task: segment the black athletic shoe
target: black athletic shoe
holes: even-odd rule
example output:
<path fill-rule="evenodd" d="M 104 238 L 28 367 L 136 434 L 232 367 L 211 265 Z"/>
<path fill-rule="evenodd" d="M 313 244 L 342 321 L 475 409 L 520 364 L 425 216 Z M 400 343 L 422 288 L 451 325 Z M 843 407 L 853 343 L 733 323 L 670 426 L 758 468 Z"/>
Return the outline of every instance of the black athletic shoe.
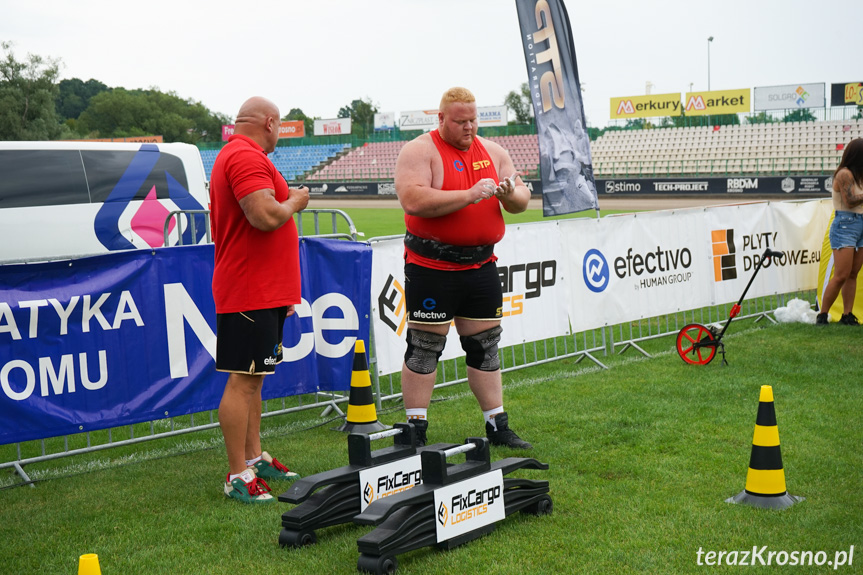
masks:
<path fill-rule="evenodd" d="M 497 431 L 488 421 L 486 424 L 486 433 L 491 445 L 503 446 L 520 449 L 532 449 L 531 444 L 519 438 L 517 434 L 508 427 L 508 416 L 506 411 L 495 415 L 495 420 Z"/>
<path fill-rule="evenodd" d="M 827 313 L 819 313 L 816 317 L 816 325 L 827 325 L 829 322 Z"/>
<path fill-rule="evenodd" d="M 427 442 L 427 431 L 429 423 L 427 419 L 411 419 L 407 422 L 413 424 L 415 431 L 416 447 L 424 447 Z"/>
<path fill-rule="evenodd" d="M 843 314 L 840 319 L 838 323 L 845 325 L 858 326 L 859 322 L 852 312 L 847 314 Z"/>

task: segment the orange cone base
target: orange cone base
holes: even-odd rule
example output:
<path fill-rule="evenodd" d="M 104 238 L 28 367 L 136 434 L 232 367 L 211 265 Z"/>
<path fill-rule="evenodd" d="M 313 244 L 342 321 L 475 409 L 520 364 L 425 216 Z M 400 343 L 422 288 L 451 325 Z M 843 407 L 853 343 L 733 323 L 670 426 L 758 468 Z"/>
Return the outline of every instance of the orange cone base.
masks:
<path fill-rule="evenodd" d="M 378 421 L 367 423 L 352 423 L 347 421 L 341 426 L 335 429 L 338 431 L 353 433 L 372 433 L 389 429 L 391 429 Z"/>
<path fill-rule="evenodd" d="M 765 496 L 752 494 L 745 490 L 737 495 L 726 500 L 727 503 L 735 504 L 739 503 L 759 508 L 778 509 L 785 509 L 805 499 L 804 497 L 791 495 L 786 492 L 778 496 Z"/>

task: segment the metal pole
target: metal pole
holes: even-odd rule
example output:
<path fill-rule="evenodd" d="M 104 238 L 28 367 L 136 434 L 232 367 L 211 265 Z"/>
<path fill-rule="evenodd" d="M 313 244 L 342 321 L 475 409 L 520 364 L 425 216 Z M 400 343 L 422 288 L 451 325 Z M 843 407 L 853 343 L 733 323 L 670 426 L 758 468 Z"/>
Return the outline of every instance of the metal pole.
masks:
<path fill-rule="evenodd" d="M 710 75 L 710 46 L 713 40 L 713 36 L 709 36 L 711 37 L 708 37 L 708 91 L 712 90 L 711 89 Z"/>

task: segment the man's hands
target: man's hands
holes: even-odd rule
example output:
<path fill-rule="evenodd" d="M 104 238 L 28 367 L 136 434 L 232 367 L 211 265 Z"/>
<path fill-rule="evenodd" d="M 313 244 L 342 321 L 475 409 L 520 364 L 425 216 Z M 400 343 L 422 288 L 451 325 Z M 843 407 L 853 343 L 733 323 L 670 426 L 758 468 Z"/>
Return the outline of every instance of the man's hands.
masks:
<path fill-rule="evenodd" d="M 489 178 L 483 178 L 471 187 L 469 191 L 470 197 L 474 204 L 478 203 L 482 200 L 487 199 L 495 195 L 496 185 L 493 179 Z"/>
<path fill-rule="evenodd" d="M 309 200 L 309 188 L 305 186 L 301 186 L 297 188 L 289 188 L 289 200 L 291 200 L 294 208 L 294 212 L 299 212 L 307 207 Z"/>
<path fill-rule="evenodd" d="M 512 176 L 506 178 L 496 186 L 495 194 L 499 199 L 503 199 L 510 195 L 514 192 L 516 184 L 515 179 L 520 175 L 519 172 L 515 172 Z"/>
<path fill-rule="evenodd" d="M 489 178 L 485 178 L 477 182 L 469 191 L 474 204 L 478 203 L 482 200 L 495 196 L 502 200 L 506 199 L 514 193 L 516 186 L 516 179 L 521 173 L 516 172 L 499 183 L 495 183 L 493 179 Z"/>

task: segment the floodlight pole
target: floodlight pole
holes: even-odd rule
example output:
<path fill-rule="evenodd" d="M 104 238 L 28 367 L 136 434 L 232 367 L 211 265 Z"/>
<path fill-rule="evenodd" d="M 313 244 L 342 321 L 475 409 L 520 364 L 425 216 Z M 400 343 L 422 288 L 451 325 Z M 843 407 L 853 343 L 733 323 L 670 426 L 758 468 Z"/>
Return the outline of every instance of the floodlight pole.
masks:
<path fill-rule="evenodd" d="M 708 91 L 712 90 L 711 89 L 710 74 L 710 46 L 714 38 L 713 36 L 709 36 L 707 40 L 708 40 L 707 60 L 708 78 Z"/>

